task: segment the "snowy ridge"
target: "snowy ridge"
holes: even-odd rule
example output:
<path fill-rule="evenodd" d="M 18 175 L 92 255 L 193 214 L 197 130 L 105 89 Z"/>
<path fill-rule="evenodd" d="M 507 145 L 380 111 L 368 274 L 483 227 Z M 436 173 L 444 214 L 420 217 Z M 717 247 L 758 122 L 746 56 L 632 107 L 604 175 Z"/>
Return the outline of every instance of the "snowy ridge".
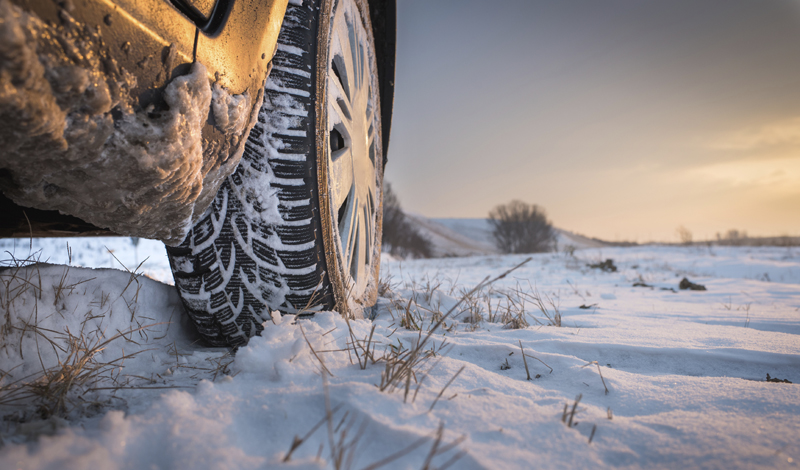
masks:
<path fill-rule="evenodd" d="M 444 220 L 464 220 L 462 219 L 429 219 L 419 214 L 407 213 L 407 217 L 420 232 L 424 236 L 430 240 L 433 246 L 434 257 L 470 256 L 495 254 L 499 253 L 492 242 L 484 237 L 481 227 L 471 226 L 465 230 L 461 227 L 453 227 L 441 222 Z"/>
<path fill-rule="evenodd" d="M 472 218 L 427 218 L 418 214 L 408 213 L 406 215 L 420 231 L 425 236 L 433 243 L 435 257 L 469 256 L 499 254 L 492 236 L 492 228 L 488 219 Z M 611 245 L 555 227 L 557 247 L 560 251 L 569 245 L 577 249 L 606 247 Z"/>
<path fill-rule="evenodd" d="M 560 251 L 569 246 L 576 248 L 574 249 L 597 248 L 610 247 L 612 244 L 578 234 L 559 228 L 555 228 L 556 234 L 556 238 Z"/>

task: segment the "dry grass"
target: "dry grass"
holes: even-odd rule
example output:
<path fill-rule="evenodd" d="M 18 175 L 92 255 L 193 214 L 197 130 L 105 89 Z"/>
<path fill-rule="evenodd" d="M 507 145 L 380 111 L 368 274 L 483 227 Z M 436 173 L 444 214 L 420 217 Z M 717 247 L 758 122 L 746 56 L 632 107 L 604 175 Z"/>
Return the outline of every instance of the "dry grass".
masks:
<path fill-rule="evenodd" d="M 378 282 L 378 297 L 386 297 L 392 294 L 399 284 L 395 282 L 393 276 L 389 275 L 388 276 L 380 278 Z"/>
<path fill-rule="evenodd" d="M 469 325 L 468 331 L 475 331 L 485 319 L 483 314 L 485 301 L 485 294 L 483 297 L 481 291 L 473 292 L 468 291 L 466 288 L 462 288 L 461 292 L 462 298 L 462 302 L 465 308 L 459 314 L 459 319 Z"/>
<path fill-rule="evenodd" d="M 418 372 L 421 368 L 435 353 L 434 349 L 423 349 L 425 343 L 421 333 L 416 342 L 407 347 L 399 339 L 397 345 L 389 344 L 380 360 L 384 363 L 384 369 L 381 374 L 380 382 L 377 386 L 380 391 L 386 391 L 390 393 L 401 387 L 404 391 L 404 402 L 409 397 L 412 381 L 416 384 L 422 384 L 417 379 Z"/>
<path fill-rule="evenodd" d="M 521 340 L 518 340 L 527 376 L 527 380 L 531 380 L 531 378 L 526 358 L 534 359 L 541 363 L 549 369 L 549 373 L 553 373 L 553 368 L 537 357 L 527 354 L 526 354 L 522 345 Z M 539 379 L 539 373 L 534 377 Z"/>
<path fill-rule="evenodd" d="M 39 373 L 28 376 L 11 383 L 0 386 L 0 405 L 35 404 L 41 417 L 64 416 L 78 405 L 85 402 L 83 395 L 88 391 L 103 388 L 122 388 L 119 384 L 119 374 L 114 374 L 125 360 L 133 357 L 143 351 L 127 355 L 123 353 L 120 357 L 106 362 L 97 361 L 97 357 L 109 344 L 134 332 L 139 328 L 120 333 L 107 339 L 98 331 L 87 333 L 82 330 L 75 335 L 67 329 L 64 333 L 51 336 L 55 332 L 41 328 L 34 324 L 26 327 L 39 337 L 43 338 L 56 352 L 59 364 L 47 368 L 39 357 L 43 370 Z M 140 328 L 148 328 L 156 325 L 148 325 Z M 100 385 L 111 385 L 111 387 L 100 387 Z"/>
<path fill-rule="evenodd" d="M 421 315 L 419 306 L 412 296 L 403 306 L 403 302 L 392 302 L 392 306 L 399 317 L 401 327 L 410 330 L 416 331 L 421 330 L 421 324 L 423 323 L 423 319 Z M 415 309 L 411 308 L 412 303 L 414 303 Z"/>
<path fill-rule="evenodd" d="M 528 381 L 532 380 L 527 362 L 525 355 L 524 350 L 522 346 L 521 340 L 518 340 L 525 368 L 527 376 Z"/>
<path fill-rule="evenodd" d="M 449 289 L 443 289 L 444 282 L 436 276 L 427 276 L 419 282 L 413 280 L 403 286 L 412 293 L 405 299 L 395 297 L 391 299 L 389 312 L 394 319 L 399 319 L 401 327 L 414 331 L 429 330 L 445 318 L 436 293 L 441 292 L 449 296 L 457 295 L 459 299 L 457 303 L 458 309 L 446 317 L 453 322 L 449 325 L 439 325 L 449 332 L 455 327 L 457 322 L 465 325 L 466 331 L 475 331 L 485 322 L 503 324 L 504 328 L 513 329 L 525 329 L 533 323 L 542 325 L 561 326 L 561 316 L 558 295 L 541 294 L 535 286 L 529 284 L 527 289 L 517 283 L 516 287 L 502 290 L 491 288 L 493 281 L 483 283 L 476 289 L 459 288 L 452 282 Z M 541 320 L 530 312 L 530 306 L 536 309 L 545 317 Z M 527 263 L 529 259 L 519 265 Z"/>
<path fill-rule="evenodd" d="M 502 306 L 502 311 L 499 316 L 499 320 L 504 326 L 504 328 L 513 329 L 523 329 L 530 326 L 527 317 L 526 305 L 525 298 L 520 296 L 517 290 L 502 291 L 505 298 L 505 302 Z"/>
<path fill-rule="evenodd" d="M 432 411 L 434 407 L 438 401 L 442 396 L 444 392 L 461 373 L 465 368 L 467 366 L 462 366 L 446 384 L 439 393 L 436 398 L 430 406 L 429 411 Z"/>
<path fill-rule="evenodd" d="M 492 323 L 502 323 L 504 328 L 511 329 L 523 329 L 531 326 L 531 320 L 536 324 L 552 326 L 562 326 L 562 322 L 558 297 L 540 293 L 537 288 L 529 283 L 527 289 L 518 283 L 514 288 L 503 290 L 492 289 L 486 292 L 476 292 L 464 298 L 466 316 L 460 318 L 469 325 L 468 329 L 475 330 L 483 320 Z M 543 315 L 543 319 L 538 318 L 529 311 L 531 306 L 537 310 Z"/>
<path fill-rule="evenodd" d="M 438 275 L 431 276 L 426 274 L 422 281 L 417 285 L 412 285 L 412 289 L 417 293 L 421 293 L 424 302 L 430 304 L 433 300 L 435 294 L 442 287 L 443 281 L 440 280 Z"/>
<path fill-rule="evenodd" d="M 412 388 L 412 384 L 416 385 L 412 400 L 416 397 L 417 392 L 427 374 L 421 374 L 421 370 L 427 362 L 441 352 L 446 347 L 446 340 L 441 341 L 437 348 L 433 335 L 439 330 L 447 330 L 447 321 L 454 316 L 464 312 L 460 307 L 465 304 L 468 312 L 472 307 L 476 312 L 478 293 L 530 261 L 529 258 L 493 279 L 488 277 L 469 291 L 463 291 L 459 300 L 446 312 L 442 314 L 438 304 L 434 302 L 434 309 L 426 308 L 420 305 L 419 300 L 430 304 L 443 284 L 435 278 L 427 278 L 421 288 L 422 299 L 417 300 L 414 296 L 407 300 L 391 302 L 395 311 L 392 316 L 399 315 L 401 327 L 418 332 L 417 338 L 409 344 L 405 344 L 400 341 L 386 345 L 380 354 L 376 353 L 378 344 L 374 339 L 374 326 L 363 339 L 357 337 L 349 320 L 345 317 L 348 327 L 349 339 L 347 343 L 347 350 L 351 358 L 355 356 L 360 368 L 364 369 L 370 364 L 382 363 L 384 369 L 381 374 L 380 382 L 376 385 L 380 391 L 392 392 L 402 388 L 404 392 L 404 401 L 408 400 Z M 431 319 L 426 329 L 422 312 L 428 312 Z M 322 359 L 317 357 L 325 370 Z"/>
<path fill-rule="evenodd" d="M 562 317 L 559 305 L 560 300 L 557 295 L 552 296 L 540 293 L 537 287 L 528 283 L 528 289 L 521 288 L 519 284 L 512 290 L 516 300 L 524 307 L 527 303 L 531 303 L 543 315 L 544 320 L 533 317 L 536 322 L 543 325 L 561 327 L 562 325 Z"/>
<path fill-rule="evenodd" d="M 167 353 L 174 358 L 175 362 L 170 366 L 168 370 L 170 374 L 174 374 L 180 370 L 184 370 L 191 374 L 188 378 L 194 380 L 209 379 L 215 382 L 219 376 L 234 376 L 238 373 L 231 370 L 231 366 L 234 361 L 234 356 L 230 351 L 223 353 L 218 356 L 207 358 L 205 359 L 206 365 L 190 364 L 189 361 L 182 358 L 187 358 L 192 355 L 180 352 L 176 343 L 173 342 L 167 346 Z M 153 383 L 157 382 L 152 378 L 145 378 L 133 376 L 132 378 L 136 378 L 148 380 Z M 125 382 L 126 389 L 129 382 Z M 164 378 L 159 375 L 158 378 Z"/>
<path fill-rule="evenodd" d="M 562 414 L 561 421 L 570 428 L 578 425 L 578 421 L 575 421 L 575 417 L 579 411 L 578 406 L 582 398 L 582 394 L 579 394 L 570 408 L 568 403 L 564 405 L 564 409 Z"/>
<path fill-rule="evenodd" d="M 130 387 L 132 379 L 148 379 L 122 375 L 123 362 L 145 351 L 132 337 L 137 333 L 146 340 L 148 330 L 163 323 L 144 324 L 137 318 L 133 318 L 140 287 L 137 272 L 128 271 L 131 275 L 129 282 L 117 298 L 122 298 L 132 314 L 131 328 L 108 335 L 101 325 L 106 317 L 111 315 L 112 296 L 101 291 L 99 299 L 88 303 L 89 311 L 84 314 L 77 330 L 65 327 L 60 331 L 44 326 L 48 318 L 40 317 L 40 309 L 62 317 L 81 318 L 80 313 L 65 310 L 71 295 L 86 295 L 85 284 L 94 279 L 81 279 L 74 283 L 70 265 L 65 265 L 52 286 L 47 286 L 40 268 L 40 253 L 36 252 L 21 260 L 12 256 L 3 261 L 0 270 L 0 312 L 3 318 L 0 341 L 4 348 L 12 348 L 23 362 L 9 371 L 0 371 L 0 405 L 25 407 L 34 406 L 39 417 L 64 416 L 85 405 L 97 405 L 89 397 L 99 390 L 117 390 Z M 112 359 L 100 359 L 110 344 L 121 339 L 135 345 L 134 353 L 125 353 L 124 349 Z M 12 372 L 33 361 L 38 362 L 39 370 L 22 377 L 13 377 Z M 26 340 L 35 342 L 35 358 L 26 358 L 24 344 Z M 45 296 L 47 288 L 52 288 L 53 306 L 41 304 Z M 122 296 L 133 284 L 137 284 L 137 291 L 129 301 Z M 67 244 L 68 259 L 72 261 L 71 250 Z"/>
<path fill-rule="evenodd" d="M 597 426 L 598 425 L 594 424 L 591 432 L 589 438 L 588 442 L 590 445 L 594 437 L 597 427 Z"/>
<path fill-rule="evenodd" d="M 370 362 L 374 364 L 382 358 L 376 358 L 375 353 L 375 347 L 378 345 L 373 340 L 375 330 L 376 326 L 373 324 L 371 329 L 369 335 L 362 340 L 358 340 L 356 337 L 349 319 L 345 318 L 348 328 L 350 340 L 347 344 L 347 349 L 348 353 L 352 350 L 358 361 L 361 370 L 364 370 Z"/>
<path fill-rule="evenodd" d="M 505 277 L 531 260 L 527 259 L 491 280 L 488 276 L 471 290 L 461 289 L 458 301 L 446 312 L 441 311 L 437 295 L 444 283 L 437 277 L 427 277 L 420 283 L 413 281 L 405 286 L 412 294 L 406 299 L 395 298 L 390 288 L 386 287 L 384 292 L 392 295 L 389 312 L 394 319 L 399 319 L 400 327 L 418 332 L 416 339 L 408 345 L 399 340 L 385 346 L 382 353 L 378 353 L 378 343 L 374 339 L 374 327 L 362 338 L 358 338 L 348 320 L 349 337 L 347 347 L 352 363 L 355 356 L 361 370 L 369 365 L 379 363 L 383 365 L 380 382 L 376 385 L 380 391 L 394 392 L 402 389 L 405 403 L 410 398 L 414 401 L 423 382 L 434 365 L 429 368 L 427 374 L 421 372 L 430 359 L 437 355 L 437 349 L 432 340 L 432 336 L 438 329 L 449 331 L 456 326 L 456 316 L 467 325 L 467 330 L 476 328 L 484 321 L 494 322 L 501 321 L 506 328 L 524 328 L 530 326 L 526 307 L 533 301 L 544 309 L 545 315 L 551 323 L 560 325 L 560 316 L 557 303 L 549 297 L 543 297 L 533 287 L 531 292 L 524 291 L 519 287 L 506 291 L 489 289 L 493 283 Z M 450 384 L 457 378 L 463 369 L 458 371 L 444 387 L 431 405 L 432 409 Z M 536 359 L 552 371 L 550 367 L 538 358 L 525 354 L 523 349 L 523 359 L 528 370 L 526 357 Z M 446 341 L 439 343 L 438 352 L 445 347 Z M 453 284 L 448 293 L 452 295 L 456 288 Z M 384 286 L 390 286 L 390 281 L 385 279 Z M 446 322 L 453 320 L 449 328 Z M 551 307 L 546 307 L 548 301 Z"/>
<path fill-rule="evenodd" d="M 601 369 L 599 365 L 598 361 L 592 361 L 582 366 L 584 368 L 592 365 L 596 365 L 598 372 L 605 390 L 605 394 L 607 395 L 609 394 L 609 390 L 604 380 Z"/>
<path fill-rule="evenodd" d="M 0 262 L 0 312 L 3 318 L 3 323 L 0 327 L 0 335 L 3 340 L 4 347 L 8 346 L 6 339 L 14 329 L 14 322 L 17 300 L 32 291 L 32 297 L 38 301 L 42 299 L 42 280 L 40 272 L 31 270 L 25 268 L 39 263 L 39 253 L 34 253 L 23 259 L 19 259 L 7 252 L 10 258 Z M 34 304 L 34 314 L 38 308 Z"/>

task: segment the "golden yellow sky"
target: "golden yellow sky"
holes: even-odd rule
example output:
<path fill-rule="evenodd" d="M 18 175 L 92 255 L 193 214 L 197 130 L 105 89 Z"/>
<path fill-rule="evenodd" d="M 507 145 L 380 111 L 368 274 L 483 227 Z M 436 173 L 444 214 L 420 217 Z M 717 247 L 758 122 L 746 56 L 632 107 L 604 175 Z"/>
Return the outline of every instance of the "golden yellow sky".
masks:
<path fill-rule="evenodd" d="M 755 235 L 800 235 L 800 2 L 784 0 L 672 0 L 668 2 L 644 2 L 632 0 L 551 0 L 453 1 L 401 0 L 398 5 L 398 54 L 394 121 L 386 177 L 393 185 L 406 209 L 432 217 L 483 217 L 496 205 L 516 198 L 543 206 L 558 227 L 610 240 L 677 241 L 676 227 L 685 226 L 700 240 L 734 228 Z"/>

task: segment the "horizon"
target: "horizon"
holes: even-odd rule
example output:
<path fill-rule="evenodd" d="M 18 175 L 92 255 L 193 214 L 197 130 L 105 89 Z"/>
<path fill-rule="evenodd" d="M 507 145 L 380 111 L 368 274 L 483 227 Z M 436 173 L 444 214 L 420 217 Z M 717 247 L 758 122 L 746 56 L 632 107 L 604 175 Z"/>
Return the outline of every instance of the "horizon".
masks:
<path fill-rule="evenodd" d="M 800 232 L 800 66 L 794 46 L 800 42 L 800 6 L 790 1 L 690 0 L 643 4 L 629 0 L 558 2 L 512 0 L 490 5 L 475 1 L 429 3 L 421 0 L 398 1 L 398 45 L 395 108 L 386 178 L 392 184 L 405 210 L 433 218 L 484 218 L 492 207 L 517 199 L 543 207 L 556 227 L 604 240 L 677 241 L 677 227 L 686 227 L 698 239 L 711 239 L 734 228 L 754 236 L 799 236 Z"/>
<path fill-rule="evenodd" d="M 575 235 L 610 243 L 634 243 L 642 245 L 653 244 L 667 244 L 682 245 L 686 243 L 676 240 L 628 240 L 624 239 L 612 240 L 595 237 L 552 224 L 554 229 L 565 231 Z M 784 237 L 795 238 L 800 238 L 800 236 L 794 235 L 752 235 L 746 231 L 738 230 L 737 229 L 739 240 L 777 239 Z M 694 244 L 730 240 L 726 238 L 729 234 L 727 232 L 720 232 L 709 238 L 695 238 L 690 242 Z M 489 221 L 488 217 L 431 217 L 427 219 L 434 221 L 447 220 L 484 220 Z M 412 215 L 422 215 L 417 213 L 412 213 Z"/>

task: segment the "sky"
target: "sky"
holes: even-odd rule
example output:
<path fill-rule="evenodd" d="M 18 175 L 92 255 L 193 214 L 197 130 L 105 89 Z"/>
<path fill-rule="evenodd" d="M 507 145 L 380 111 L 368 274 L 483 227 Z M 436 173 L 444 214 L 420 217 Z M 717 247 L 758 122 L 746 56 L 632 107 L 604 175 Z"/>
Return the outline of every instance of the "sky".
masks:
<path fill-rule="evenodd" d="M 792 0 L 495 0 L 398 0 L 398 27 L 396 93 L 386 181 L 391 183 L 405 210 L 431 217 L 485 217 L 494 206 L 517 199 L 543 207 L 556 227 L 608 240 L 677 241 L 677 227 L 686 227 L 698 241 L 735 228 L 759 236 L 800 235 L 800 2 Z"/>

